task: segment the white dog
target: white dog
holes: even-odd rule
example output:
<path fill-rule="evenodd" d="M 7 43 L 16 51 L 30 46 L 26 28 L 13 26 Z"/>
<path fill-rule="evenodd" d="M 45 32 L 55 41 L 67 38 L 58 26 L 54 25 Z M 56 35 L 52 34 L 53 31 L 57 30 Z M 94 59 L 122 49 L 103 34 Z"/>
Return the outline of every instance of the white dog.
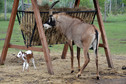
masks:
<path fill-rule="evenodd" d="M 23 72 L 25 68 L 27 70 L 29 71 L 29 67 L 28 69 L 29 65 L 30 58 L 31 59 L 35 70 L 36 68 L 35 63 L 33 55 L 33 52 L 30 50 L 29 50 L 25 52 L 19 51 L 19 52 L 17 56 L 17 57 L 22 59 L 23 61 Z"/>

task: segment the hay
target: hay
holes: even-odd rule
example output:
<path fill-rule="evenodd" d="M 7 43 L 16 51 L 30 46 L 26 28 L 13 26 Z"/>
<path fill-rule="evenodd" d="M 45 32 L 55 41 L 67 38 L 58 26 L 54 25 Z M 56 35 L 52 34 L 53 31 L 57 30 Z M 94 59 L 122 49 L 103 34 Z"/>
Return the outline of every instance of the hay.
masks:
<path fill-rule="evenodd" d="M 30 13 L 32 12 L 33 12 L 32 7 L 29 8 L 25 10 L 27 11 L 31 11 L 29 14 L 29 12 L 26 12 L 21 15 L 23 15 L 21 20 L 20 29 L 22 30 L 25 37 L 26 46 L 27 44 L 29 47 L 30 43 L 30 42 L 32 35 L 35 25 L 35 18 L 33 13 Z M 66 43 L 66 39 L 64 35 L 56 28 L 51 28 L 53 29 L 44 30 L 45 32 L 45 36 L 46 34 L 47 41 L 49 45 L 57 44 Z M 81 18 L 84 22 L 89 23 L 91 22 L 93 18 L 93 13 L 91 18 L 91 15 L 90 17 L 88 13 L 85 14 L 81 13 L 74 13 L 69 15 L 76 17 Z M 88 9 L 84 7 L 80 8 L 55 8 L 52 10 L 56 12 L 61 11 L 65 11 L 63 12 L 70 11 L 79 11 L 90 10 L 92 9 Z M 34 34 L 31 45 L 34 46 L 41 45 L 41 42 L 39 38 L 39 34 L 37 29 L 36 27 Z M 47 5 L 43 6 L 39 6 L 39 8 L 40 12 L 48 12 L 49 10 L 49 6 Z M 44 22 L 48 20 L 47 16 L 48 17 L 49 16 L 48 13 L 41 13 L 42 23 L 46 23 Z"/>

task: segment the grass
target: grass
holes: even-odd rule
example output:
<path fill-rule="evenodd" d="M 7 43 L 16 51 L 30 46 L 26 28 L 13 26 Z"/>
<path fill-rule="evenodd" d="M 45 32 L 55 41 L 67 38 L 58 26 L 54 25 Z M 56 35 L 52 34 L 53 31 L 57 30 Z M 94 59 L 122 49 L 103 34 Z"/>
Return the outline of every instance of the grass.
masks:
<path fill-rule="evenodd" d="M 15 21 L 15 23 L 12 35 L 11 39 L 11 43 L 16 44 L 23 45 L 23 40 L 20 29 L 19 28 L 18 21 Z M 0 50 L 1 52 L 4 44 L 4 43 L 7 32 L 9 21 L 0 21 Z M 12 51 L 13 51 L 13 50 L 12 49 Z"/>
<path fill-rule="evenodd" d="M 126 14 L 122 14 L 124 15 L 116 15 L 118 16 L 109 15 L 108 19 L 107 17 L 107 21 L 108 22 L 104 23 L 107 37 L 111 53 L 112 54 L 126 54 L 126 29 Z M 11 43 L 14 44 L 24 45 L 23 43 L 23 39 L 21 35 L 20 29 L 18 23 L 17 19 L 15 22 L 15 24 L 11 40 Z M 4 44 L 4 40 L 6 36 L 7 29 L 9 21 L 4 21 L 0 20 L 0 50 L 1 52 Z M 61 44 L 59 45 L 54 45 L 53 47 L 49 47 L 52 53 L 54 51 L 57 52 L 62 52 L 63 47 L 63 43 L 61 46 Z M 104 53 L 104 49 L 103 48 L 99 48 L 99 52 L 103 54 Z M 96 20 L 94 24 L 98 26 L 98 24 Z M 13 49 L 12 49 L 8 50 L 13 52 L 13 50 Z M 16 49 L 14 49 L 15 51 L 19 51 Z M 76 48 L 75 49 L 76 51 Z"/>
<path fill-rule="evenodd" d="M 126 27 L 125 29 L 126 25 L 126 20 L 125 22 L 121 22 L 111 23 L 104 23 L 106 32 L 109 45 L 110 49 L 112 54 L 126 54 L 125 49 L 126 51 L 126 36 L 125 38 L 126 31 Z"/>
<path fill-rule="evenodd" d="M 0 21 L 2 21 L 6 18 L 4 18 L 4 13 L 0 13 Z M 9 19 L 11 15 L 12 14 L 8 13 L 5 15 L 7 16 L 7 20 L 9 20 Z"/>
<path fill-rule="evenodd" d="M 109 16 L 108 14 L 107 22 L 117 22 L 118 23 L 119 22 L 126 21 L 126 17 L 125 19 L 126 15 L 126 14 L 120 14 L 114 15 L 110 14 Z"/>
<path fill-rule="evenodd" d="M 126 54 L 125 49 L 126 51 L 126 36 L 125 38 L 126 32 L 126 17 L 125 19 L 126 15 L 126 14 L 121 15 L 119 14 L 115 16 L 113 15 L 109 15 L 109 17 L 107 17 L 107 20 L 104 24 L 107 37 L 111 53 L 114 54 Z M 100 49 L 101 53 L 102 52 L 104 51 Z M 94 23 L 97 25 L 97 22 Z"/>

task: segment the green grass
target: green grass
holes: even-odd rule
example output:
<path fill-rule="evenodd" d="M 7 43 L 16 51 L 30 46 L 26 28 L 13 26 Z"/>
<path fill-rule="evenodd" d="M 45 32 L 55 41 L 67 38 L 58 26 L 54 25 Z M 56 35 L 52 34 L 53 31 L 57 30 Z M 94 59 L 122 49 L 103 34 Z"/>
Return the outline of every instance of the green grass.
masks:
<path fill-rule="evenodd" d="M 126 15 L 126 14 L 121 14 L 113 15 L 111 13 L 107 19 L 107 22 L 117 22 L 118 23 L 119 22 L 126 21 L 126 17 L 125 19 Z"/>
<path fill-rule="evenodd" d="M 114 23 L 104 23 L 107 37 L 110 49 L 112 54 L 126 54 L 125 49 L 126 51 L 126 36 L 125 38 L 126 32 L 126 21 L 124 22 L 120 22 L 116 23 L 118 22 Z"/>
<path fill-rule="evenodd" d="M 0 13 L 0 21 L 4 20 L 5 18 L 4 17 L 4 13 Z M 8 13 L 7 13 L 6 17 L 7 15 L 7 20 L 9 20 L 9 19 L 11 15 L 12 14 Z"/>
<path fill-rule="evenodd" d="M 11 43 L 16 44 L 23 45 L 23 40 L 20 29 L 19 28 L 18 22 L 16 20 L 15 23 L 12 35 L 11 39 Z M 2 50 L 4 43 L 7 32 L 9 21 L 0 21 L 0 52 Z"/>
<path fill-rule="evenodd" d="M 125 52 L 126 48 L 126 14 L 122 14 L 124 15 L 115 15 L 117 16 L 109 15 L 108 19 L 107 17 L 107 21 L 108 22 L 104 23 L 107 37 L 111 53 L 112 54 L 126 54 L 126 50 Z M 18 21 L 15 21 L 15 24 L 12 37 L 11 39 L 11 43 L 14 44 L 24 45 L 23 42 L 23 40 L 20 30 L 18 23 Z M 4 39 L 5 39 L 8 26 L 9 21 L 0 21 L 0 50 L 1 52 L 4 44 Z M 49 47 L 52 53 L 54 51 L 57 52 L 62 52 L 63 46 L 64 45 L 59 44 L 61 45 L 53 45 L 53 47 Z M 103 48 L 99 48 L 99 52 L 103 54 L 104 53 L 104 49 Z M 94 24 L 97 25 L 98 25 L 97 22 L 96 20 Z M 9 50 L 13 52 L 13 50 L 11 49 Z M 16 48 L 15 51 L 18 51 Z M 76 47 L 74 47 L 75 49 L 76 51 Z"/>
<path fill-rule="evenodd" d="M 126 54 L 126 50 L 125 52 L 126 48 L 126 36 L 125 38 L 126 32 L 126 20 L 125 16 L 126 18 L 126 14 L 121 15 L 119 14 L 115 16 L 111 15 L 110 14 L 108 18 L 107 16 L 107 20 L 104 24 L 107 37 L 111 53 L 114 54 Z M 100 50 L 103 54 L 103 50 L 100 49 Z M 97 22 L 94 23 L 97 25 Z"/>

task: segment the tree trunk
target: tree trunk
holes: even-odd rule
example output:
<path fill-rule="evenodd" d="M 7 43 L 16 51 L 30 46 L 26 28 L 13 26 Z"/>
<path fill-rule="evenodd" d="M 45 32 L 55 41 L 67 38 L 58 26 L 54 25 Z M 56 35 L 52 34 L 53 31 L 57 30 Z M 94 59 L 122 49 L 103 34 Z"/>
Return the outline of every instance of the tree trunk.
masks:
<path fill-rule="evenodd" d="M 117 10 L 117 0 L 115 0 L 115 13 Z"/>
<path fill-rule="evenodd" d="M 122 12 L 124 12 L 124 3 L 122 3 Z"/>
<path fill-rule="evenodd" d="M 109 4 L 110 2 L 109 7 L 109 12 L 111 15 L 111 11 L 112 1 L 110 0 Z"/>
<path fill-rule="evenodd" d="M 107 4 L 105 0 L 104 5 L 104 21 L 106 21 L 107 13 Z"/>
<path fill-rule="evenodd" d="M 6 21 L 7 19 L 7 2 L 8 1 L 4 0 L 4 8 L 5 6 L 4 15 Z"/>
<path fill-rule="evenodd" d="M 22 1 L 22 10 L 24 10 L 24 4 L 23 0 Z"/>
<path fill-rule="evenodd" d="M 28 4 L 31 2 L 28 0 Z"/>

